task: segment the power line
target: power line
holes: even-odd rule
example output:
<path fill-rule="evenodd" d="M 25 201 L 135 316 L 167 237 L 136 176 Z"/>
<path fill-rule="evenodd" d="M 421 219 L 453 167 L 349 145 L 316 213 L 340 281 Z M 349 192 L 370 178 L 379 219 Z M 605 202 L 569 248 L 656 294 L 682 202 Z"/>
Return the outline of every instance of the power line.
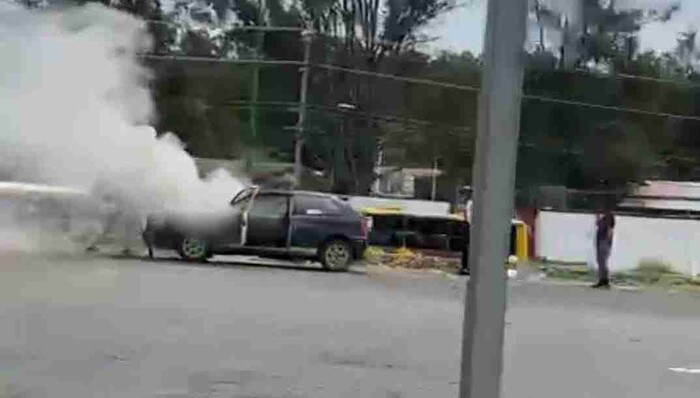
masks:
<path fill-rule="evenodd" d="M 700 84 L 689 82 L 685 82 L 672 79 L 622 73 L 612 73 L 608 75 L 600 75 L 584 69 L 572 69 L 567 71 L 602 79 L 607 78 L 646 81 L 700 89 Z M 245 25 L 241 26 L 235 26 L 225 27 L 230 31 L 260 31 L 283 32 L 295 32 L 300 33 L 308 29 L 301 27 L 294 27 L 258 25 Z M 168 25 L 177 25 L 177 22 L 173 21 L 150 19 L 146 19 L 145 22 L 150 23 Z M 388 40 L 373 40 L 374 43 L 385 45 L 399 45 L 404 43 L 393 41 L 389 41 Z M 313 34 L 336 39 L 343 39 L 329 33 L 314 31 Z M 359 43 L 363 41 L 358 39 Z"/>
<path fill-rule="evenodd" d="M 360 118 L 380 120 L 387 122 L 404 123 L 419 125 L 444 127 L 452 130 L 471 131 L 470 127 L 459 126 L 443 123 L 429 121 L 429 120 L 410 118 L 392 115 L 385 115 L 360 111 L 362 110 L 344 110 L 331 106 L 316 104 L 307 104 L 307 107 L 317 111 L 340 114 L 351 114 Z M 238 100 L 223 102 L 222 105 L 228 105 L 243 108 L 247 108 L 257 106 L 284 107 L 291 111 L 295 111 L 301 105 L 297 102 L 283 101 L 243 101 Z"/>
<path fill-rule="evenodd" d="M 640 109 L 590 103 L 581 101 L 561 99 L 536 95 L 527 94 L 523 94 L 523 99 L 574 106 L 616 111 L 620 112 L 686 120 L 700 121 L 700 116 L 694 116 L 644 110 Z M 311 64 L 312 67 L 341 71 L 349 73 L 386 78 L 417 84 L 424 84 L 472 92 L 480 92 L 480 88 L 472 86 L 461 85 L 449 83 L 439 82 L 427 79 L 411 78 L 363 70 L 342 67 L 326 64 Z"/>
<path fill-rule="evenodd" d="M 391 122 L 407 123 L 419 125 L 429 125 L 447 127 L 453 130 L 471 131 L 468 127 L 452 125 L 444 123 L 434 122 L 428 120 L 411 118 L 393 115 L 385 115 L 357 110 L 348 110 L 338 109 L 337 107 L 314 104 L 308 105 L 313 109 L 339 114 L 352 114 L 362 118 L 376 119 Z"/>
<path fill-rule="evenodd" d="M 328 64 L 310 63 L 309 66 L 313 68 L 323 69 L 388 79 L 417 84 L 422 84 L 465 91 L 476 92 L 481 90 L 477 87 L 468 86 L 436 81 L 428 79 L 414 78 L 401 76 L 378 72 L 374 72 L 360 69 L 349 68 Z M 303 61 L 285 60 L 238 59 L 180 55 L 141 54 L 138 56 L 143 59 L 149 59 L 194 62 L 219 63 L 246 64 L 252 64 L 259 63 L 267 65 L 289 65 L 304 66 Z"/>
<path fill-rule="evenodd" d="M 142 59 L 177 61 L 213 63 L 247 64 L 255 64 L 279 66 L 302 66 L 304 62 L 289 60 L 276 60 L 254 59 L 253 58 L 247 59 L 235 59 L 215 57 L 192 56 L 184 55 L 143 54 L 139 54 L 138 57 Z"/>
<path fill-rule="evenodd" d="M 425 79 L 404 77 L 383 73 L 340 67 L 328 64 L 312 64 L 313 67 L 371 76 L 386 78 L 419 84 L 428 84 L 436 86 L 461 90 L 478 92 L 480 88 Z M 574 69 L 566 72 L 573 72 L 597 78 L 607 78 L 626 79 L 661 83 L 700 89 L 700 84 L 684 82 L 671 79 L 621 73 L 613 73 L 609 75 L 599 75 L 586 70 Z M 240 31 L 289 32 L 300 33 L 308 30 L 302 27 L 284 26 L 250 25 L 226 26 L 227 31 Z M 229 59 L 217 61 L 213 58 L 205 57 L 177 56 L 177 58 L 190 61 L 221 62 L 244 64 L 257 62 L 262 64 L 277 65 L 301 65 L 302 61 L 236 60 Z M 657 112 L 638 110 L 631 108 L 623 108 L 629 112 L 668 117 L 680 118 L 685 116 Z M 178 26 L 177 21 L 173 21 L 154 19 L 144 19 L 145 23 Z M 169 57 L 175 58 L 175 56 L 148 54 L 146 58 L 165 59 Z M 389 45 L 402 44 L 394 41 L 374 40 L 379 44 Z M 603 107 L 599 105 L 573 101 L 577 105 Z M 337 37 L 327 33 L 314 31 L 314 34 L 335 38 Z M 569 102 L 565 100 L 560 100 L 549 98 L 548 102 L 556 101 L 563 104 Z M 531 96 L 530 98 L 545 101 L 544 97 Z M 700 120 L 689 115 L 692 120 Z"/>
<path fill-rule="evenodd" d="M 308 106 L 315 110 L 330 111 L 336 113 L 354 113 L 363 117 L 371 118 L 388 122 L 405 123 L 418 125 L 435 126 L 447 128 L 454 134 L 458 131 L 468 132 L 472 130 L 468 127 L 460 126 L 442 123 L 432 122 L 427 120 L 407 118 L 393 115 L 381 115 L 353 110 L 350 111 L 342 110 L 332 107 L 312 104 Z M 582 156 L 585 154 L 583 150 L 577 149 L 557 148 L 550 146 L 528 142 L 520 142 L 519 145 L 525 148 L 541 151 L 563 153 L 571 155 Z M 690 163 L 698 164 L 700 161 L 686 157 L 682 157 L 674 155 L 671 155 L 662 157 L 664 162 L 672 159 L 684 161 Z M 297 104 L 292 102 L 286 104 Z"/>
<path fill-rule="evenodd" d="M 468 127 L 429 121 L 429 120 L 409 118 L 392 115 L 382 115 L 354 110 L 342 110 L 335 107 L 316 104 L 308 104 L 307 107 L 317 111 L 340 114 L 354 114 L 359 117 L 378 120 L 391 123 L 410 124 L 418 126 L 435 126 L 449 129 L 454 136 L 458 131 L 467 132 L 472 130 Z M 266 107 L 274 107 L 287 108 L 283 111 L 291 111 L 295 112 L 299 106 L 299 102 L 289 101 L 252 101 L 237 100 L 233 101 L 227 101 L 217 104 L 221 106 L 229 106 L 244 109 L 251 108 L 255 106 Z M 523 148 L 536 151 L 558 153 L 579 156 L 585 156 L 584 150 L 576 149 L 557 148 L 552 145 L 544 145 L 526 141 L 522 141 L 517 144 Z M 660 156 L 660 160 L 664 165 L 670 160 L 679 160 L 693 164 L 700 165 L 700 160 L 676 155 Z M 305 128 L 305 131 L 322 135 L 327 134 L 327 131 L 317 128 Z M 290 127 L 286 130 L 294 130 L 294 127 Z"/>
<path fill-rule="evenodd" d="M 589 71 L 581 69 L 564 70 L 567 71 L 602 79 L 609 78 L 623 80 L 635 80 L 644 81 L 667 84 L 686 87 L 689 88 L 700 89 L 700 84 L 690 82 L 686 82 L 672 79 L 630 74 L 622 73 L 616 73 L 614 72 L 608 75 L 604 75 L 593 73 Z"/>
<path fill-rule="evenodd" d="M 523 94 L 522 99 L 558 104 L 635 114 L 683 120 L 700 121 L 700 116 L 686 115 L 632 108 L 609 105 L 605 105 L 573 100 L 569 100 L 529 94 Z M 384 73 L 344 67 L 328 64 L 309 63 L 309 67 L 374 77 L 383 78 L 415 84 L 420 84 L 469 92 L 481 92 L 479 87 L 442 82 L 426 79 L 406 77 Z M 258 60 L 252 59 L 244 60 L 172 55 L 159 55 L 145 54 L 140 57 L 148 59 L 178 60 L 198 62 L 245 64 L 260 63 L 266 65 L 289 65 L 304 66 L 304 62 L 298 61 L 272 60 Z"/>
<path fill-rule="evenodd" d="M 459 131 L 468 132 L 472 130 L 468 127 L 432 122 L 427 120 L 407 118 L 391 115 L 380 115 L 357 111 L 351 111 L 341 110 L 333 107 L 314 104 L 309 104 L 308 107 L 317 111 L 325 111 L 335 113 L 352 113 L 357 114 L 361 117 L 376 119 L 393 123 L 405 123 L 419 125 L 430 125 L 444 127 L 448 128 L 453 131 Z M 222 102 L 222 105 L 229 106 L 235 106 L 241 108 L 247 108 L 255 106 L 285 107 L 289 110 L 295 110 L 299 106 L 299 102 L 283 101 L 263 101 L 259 102 L 243 101 Z M 531 142 L 519 142 L 519 146 L 530 149 L 541 151 L 563 153 L 578 155 L 583 155 L 583 151 L 567 149 L 563 150 L 558 149 L 548 146 L 539 145 Z M 312 129 L 306 129 L 321 134 L 328 133 L 322 129 L 314 128 Z"/>
<path fill-rule="evenodd" d="M 522 99 L 534 100 L 538 101 L 583 107 L 614 111 L 644 115 L 685 120 L 700 121 L 700 117 L 696 116 L 683 115 L 663 112 L 651 111 L 635 108 L 627 108 L 616 106 L 605 105 L 589 103 L 580 101 L 560 99 L 535 95 L 524 94 Z"/>
<path fill-rule="evenodd" d="M 479 92 L 480 88 L 476 87 L 436 81 L 428 79 L 406 77 L 384 73 L 344 67 L 328 64 L 322 64 L 310 63 L 311 68 L 316 68 L 343 72 L 375 77 L 383 78 L 417 84 L 422 84 L 471 92 Z"/>

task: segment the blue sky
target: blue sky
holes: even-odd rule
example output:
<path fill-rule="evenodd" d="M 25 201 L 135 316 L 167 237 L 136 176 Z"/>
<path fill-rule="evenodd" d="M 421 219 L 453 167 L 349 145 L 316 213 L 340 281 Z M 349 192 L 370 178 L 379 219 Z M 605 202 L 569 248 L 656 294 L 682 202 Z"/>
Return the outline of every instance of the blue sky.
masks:
<path fill-rule="evenodd" d="M 447 50 L 457 52 L 467 50 L 478 53 L 481 52 L 486 13 L 486 0 L 458 0 L 460 5 L 457 9 L 453 10 L 446 14 L 439 17 L 426 31 L 427 35 L 440 37 L 433 47 L 438 50 Z"/>
<path fill-rule="evenodd" d="M 457 0 L 461 6 L 445 15 L 438 18 L 426 31 L 427 35 L 440 37 L 432 46 L 433 51 L 441 50 L 481 52 L 486 10 L 486 0 Z M 653 49 L 659 51 L 671 50 L 675 46 L 677 35 L 688 28 L 700 26 L 700 0 L 681 0 L 681 10 L 675 14 L 671 21 L 664 23 L 654 23 L 646 25 L 640 34 L 641 44 L 644 49 Z M 670 3 L 675 0 L 627 0 L 627 2 L 638 6 L 649 5 L 662 5 Z M 568 0 L 558 0 L 564 2 Z"/>

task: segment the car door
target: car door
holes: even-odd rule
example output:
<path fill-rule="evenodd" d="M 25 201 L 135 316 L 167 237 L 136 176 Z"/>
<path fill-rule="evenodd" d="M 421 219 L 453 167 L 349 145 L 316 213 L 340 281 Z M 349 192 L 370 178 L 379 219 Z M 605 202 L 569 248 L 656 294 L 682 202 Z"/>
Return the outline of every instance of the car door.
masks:
<path fill-rule="evenodd" d="M 244 244 L 247 226 L 247 215 L 250 210 L 253 200 L 258 191 L 258 187 L 249 187 L 236 194 L 230 203 L 230 209 L 222 220 L 215 221 L 219 225 L 216 229 L 215 236 L 210 239 L 211 244 L 215 250 L 224 250 L 238 247 Z"/>
<path fill-rule="evenodd" d="M 252 200 L 252 206 L 247 214 L 247 229 L 245 233 L 245 245 L 252 247 L 283 248 L 287 247 L 289 219 L 288 215 L 289 209 L 289 195 L 282 193 L 260 193 Z"/>
<path fill-rule="evenodd" d="M 340 209 L 331 197 L 312 195 L 294 194 L 291 221 L 291 245 L 292 249 L 301 251 L 308 250 L 316 250 L 321 243 L 333 232 L 334 225 L 340 213 Z"/>

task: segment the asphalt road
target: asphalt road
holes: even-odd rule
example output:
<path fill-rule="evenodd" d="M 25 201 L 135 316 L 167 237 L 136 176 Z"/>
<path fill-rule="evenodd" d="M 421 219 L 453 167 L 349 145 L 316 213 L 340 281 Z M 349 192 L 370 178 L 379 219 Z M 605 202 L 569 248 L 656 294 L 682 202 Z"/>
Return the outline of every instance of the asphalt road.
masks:
<path fill-rule="evenodd" d="M 13 254 L 0 259 L 0 397 L 391 397 L 457 397 L 464 278 L 396 273 L 336 274 L 307 270 L 226 264 L 197 266 L 167 261 L 153 262 L 61 255 L 32 256 Z M 514 282 L 509 289 L 503 394 L 506 398 L 651 397 L 698 397 L 700 375 L 691 370 L 700 367 L 700 298 L 684 294 L 671 295 L 661 292 L 593 291 L 580 287 Z"/>

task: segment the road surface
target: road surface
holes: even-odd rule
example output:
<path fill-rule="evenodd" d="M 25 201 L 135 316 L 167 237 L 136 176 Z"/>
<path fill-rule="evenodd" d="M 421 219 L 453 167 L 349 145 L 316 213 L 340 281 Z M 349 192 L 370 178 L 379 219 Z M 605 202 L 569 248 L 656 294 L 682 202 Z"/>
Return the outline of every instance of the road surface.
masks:
<path fill-rule="evenodd" d="M 2 258 L 0 289 L 0 397 L 256 397 L 260 398 L 333 397 L 457 397 L 462 306 L 464 280 L 437 275 L 382 272 L 336 274 L 310 270 L 224 264 L 192 265 L 168 261 L 153 262 L 70 255 L 32 256 L 16 254 Z M 700 366 L 700 298 L 689 295 L 655 292 L 593 291 L 580 287 L 511 282 L 507 320 L 503 396 L 509 398 L 698 397 L 700 374 L 692 372 Z"/>

